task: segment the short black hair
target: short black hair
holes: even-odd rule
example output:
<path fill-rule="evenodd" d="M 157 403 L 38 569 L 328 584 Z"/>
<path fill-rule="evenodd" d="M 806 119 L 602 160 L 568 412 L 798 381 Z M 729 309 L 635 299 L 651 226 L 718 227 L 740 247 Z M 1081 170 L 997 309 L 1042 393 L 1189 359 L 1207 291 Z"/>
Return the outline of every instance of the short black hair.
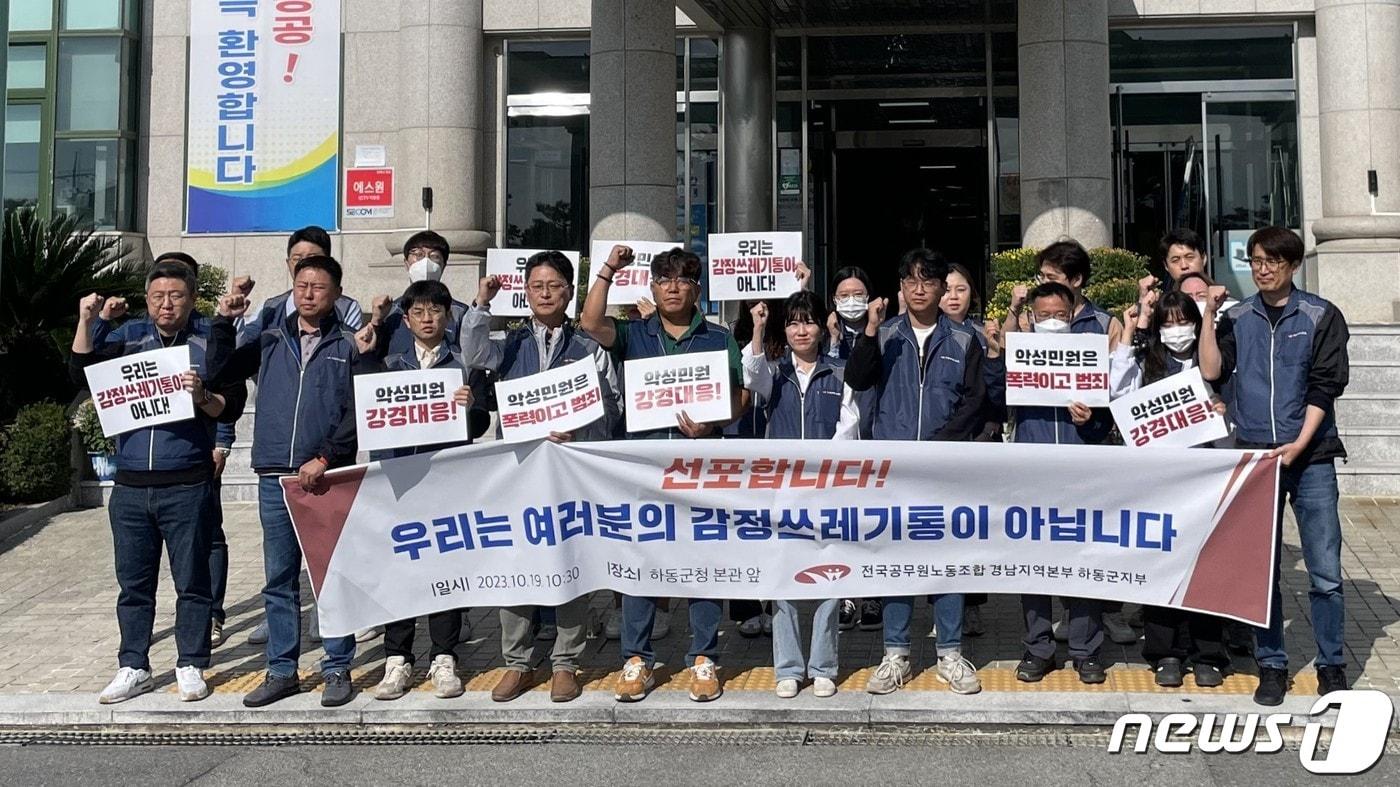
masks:
<path fill-rule="evenodd" d="M 865 287 L 868 294 L 872 291 L 871 283 L 868 275 L 862 268 L 855 266 L 846 266 L 837 270 L 832 280 L 832 292 L 846 279 L 854 278 L 861 282 Z"/>
<path fill-rule="evenodd" d="M 1076 301 L 1074 293 L 1068 286 L 1055 282 L 1044 282 L 1031 289 L 1027 296 L 1027 303 L 1033 305 L 1039 298 L 1058 297 L 1063 299 L 1072 309 Z"/>
<path fill-rule="evenodd" d="M 425 230 L 412 234 L 403 245 L 403 254 L 405 259 L 412 249 L 422 247 L 437 251 L 441 254 L 445 264 L 450 254 L 450 247 L 446 239 L 435 231 Z"/>
<path fill-rule="evenodd" d="M 678 246 L 670 250 L 654 255 L 650 265 L 652 283 L 661 278 L 687 278 L 699 282 L 701 278 L 702 266 L 700 258 L 696 254 L 686 251 Z"/>
<path fill-rule="evenodd" d="M 197 260 L 190 255 L 180 251 L 167 251 L 157 256 L 154 261 L 154 264 L 159 264 L 166 261 L 175 261 L 187 265 L 197 274 L 199 267 Z"/>
<path fill-rule="evenodd" d="M 1178 228 L 1170 231 L 1163 236 L 1159 245 L 1159 252 L 1161 261 L 1165 262 L 1169 254 L 1170 247 L 1176 245 L 1186 246 L 1194 250 L 1204 257 L 1207 251 L 1205 242 L 1199 234 L 1188 228 Z"/>
<path fill-rule="evenodd" d="M 1269 226 L 1256 231 L 1249 237 L 1247 244 L 1247 252 L 1252 257 L 1257 246 L 1272 258 L 1283 259 L 1293 267 L 1302 263 L 1305 251 L 1303 240 L 1293 230 L 1280 226 Z"/>
<path fill-rule="evenodd" d="M 938 252 L 923 248 L 916 248 L 907 252 L 902 256 L 898 266 L 897 277 L 902 280 L 914 276 L 924 279 L 931 280 L 945 281 L 949 268 L 947 260 Z"/>
<path fill-rule="evenodd" d="M 574 280 L 574 268 L 572 262 L 562 252 L 555 250 L 545 250 L 532 255 L 527 259 L 524 269 L 524 277 L 527 282 L 531 273 L 537 267 L 546 266 L 555 270 L 572 287 Z"/>
<path fill-rule="evenodd" d="M 789 296 L 783 303 L 783 326 L 797 317 L 804 317 L 825 329 L 828 313 L 824 300 L 811 290 L 802 289 Z"/>
<path fill-rule="evenodd" d="M 1091 258 L 1084 246 L 1073 240 L 1066 240 L 1053 243 L 1037 253 L 1037 269 L 1046 264 L 1059 270 L 1068 281 L 1079 277 L 1081 288 L 1089 283 L 1091 272 Z"/>
<path fill-rule="evenodd" d="M 185 282 L 191 295 L 197 293 L 198 287 L 197 275 L 194 270 L 184 263 L 177 261 L 157 262 L 146 276 L 146 287 L 149 288 L 152 283 L 159 279 L 177 279 Z"/>
<path fill-rule="evenodd" d="M 332 253 L 331 239 L 327 231 L 321 227 L 315 225 L 311 225 L 292 232 L 288 239 L 287 250 L 289 255 L 294 246 L 301 242 L 309 242 L 321 248 L 327 257 Z"/>
<path fill-rule="evenodd" d="M 302 259 L 296 265 L 293 273 L 294 277 L 305 269 L 316 269 L 324 271 L 330 276 L 335 286 L 340 287 L 342 282 L 342 267 L 332 256 L 314 255 Z"/>
<path fill-rule="evenodd" d="M 1204 282 L 1208 287 L 1214 285 L 1213 281 L 1203 273 L 1193 271 L 1185 274 L 1176 282 L 1173 291 L 1181 291 L 1184 283 L 1189 280 L 1198 279 Z"/>
<path fill-rule="evenodd" d="M 450 311 L 453 301 L 449 288 L 439 281 L 424 280 L 411 283 L 406 289 L 399 300 L 399 309 L 406 314 L 414 304 L 426 303 L 438 306 Z"/>

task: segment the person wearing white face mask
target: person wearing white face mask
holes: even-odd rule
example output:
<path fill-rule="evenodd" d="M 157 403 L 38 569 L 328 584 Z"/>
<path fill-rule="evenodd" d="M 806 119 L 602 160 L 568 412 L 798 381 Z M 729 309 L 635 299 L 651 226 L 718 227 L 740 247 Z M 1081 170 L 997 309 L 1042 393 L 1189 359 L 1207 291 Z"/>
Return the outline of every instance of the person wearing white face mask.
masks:
<path fill-rule="evenodd" d="M 403 248 L 403 264 L 411 283 L 423 281 L 441 281 L 450 253 L 449 243 L 442 235 L 432 231 L 420 231 L 409 237 Z M 375 354 L 381 358 L 406 353 L 413 349 L 413 335 L 404 322 L 404 315 L 399 305 L 401 299 L 395 299 L 391 304 L 387 295 L 375 298 L 370 324 L 374 326 L 376 341 Z M 461 322 L 468 309 L 467 305 L 454 298 L 446 321 L 447 325 L 444 341 L 449 351 L 459 351 Z"/>
<path fill-rule="evenodd" d="M 863 332 L 868 318 L 868 308 L 871 289 L 868 275 L 860 267 L 848 266 L 838 270 L 833 278 L 832 286 L 833 296 L 833 311 L 828 315 L 827 328 L 829 343 L 827 351 L 828 356 L 844 359 L 848 358 L 856 338 Z"/>

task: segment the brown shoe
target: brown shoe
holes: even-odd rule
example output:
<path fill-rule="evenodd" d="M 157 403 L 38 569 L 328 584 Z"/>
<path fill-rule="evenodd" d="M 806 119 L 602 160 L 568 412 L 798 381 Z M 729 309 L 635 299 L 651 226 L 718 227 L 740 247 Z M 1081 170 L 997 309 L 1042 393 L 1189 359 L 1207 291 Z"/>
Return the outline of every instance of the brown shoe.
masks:
<path fill-rule="evenodd" d="M 619 702 L 633 702 L 643 700 L 654 685 L 654 677 L 653 670 L 645 665 L 641 657 L 633 656 L 625 663 L 615 691 L 615 700 Z"/>
<path fill-rule="evenodd" d="M 706 702 L 714 700 L 720 697 L 722 693 L 722 688 L 717 674 L 718 666 L 706 656 L 697 656 L 693 665 L 690 669 L 692 673 L 691 687 L 689 696 L 693 701 Z"/>
<path fill-rule="evenodd" d="M 493 702 L 506 702 L 516 699 L 532 687 L 533 679 L 533 673 L 511 669 L 507 669 L 504 675 L 493 689 L 491 695 Z"/>
<path fill-rule="evenodd" d="M 570 669 L 555 670 L 552 676 L 550 690 L 550 698 L 552 702 L 569 702 L 581 696 L 582 689 L 575 671 Z"/>

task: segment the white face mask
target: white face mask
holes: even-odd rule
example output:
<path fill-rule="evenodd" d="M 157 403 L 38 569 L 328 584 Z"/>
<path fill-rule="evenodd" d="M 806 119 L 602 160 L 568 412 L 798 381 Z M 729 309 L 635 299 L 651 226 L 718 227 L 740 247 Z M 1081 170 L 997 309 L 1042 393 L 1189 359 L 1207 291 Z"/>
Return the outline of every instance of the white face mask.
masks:
<path fill-rule="evenodd" d="M 425 257 L 417 260 L 408 267 L 408 275 L 411 282 L 425 281 L 440 281 L 444 266 Z"/>
<path fill-rule="evenodd" d="M 1034 325 L 1034 332 L 1039 333 L 1060 334 L 1069 333 L 1071 327 L 1068 322 L 1053 318 L 1037 321 Z"/>
<path fill-rule="evenodd" d="M 1187 325 L 1163 327 L 1159 331 L 1159 336 L 1163 345 L 1173 352 L 1184 352 L 1192 347 L 1196 340 L 1195 326 Z"/>
<path fill-rule="evenodd" d="M 864 296 L 848 296 L 843 298 L 837 298 L 835 301 L 837 314 L 848 321 L 856 321 L 868 315 L 868 298 Z"/>

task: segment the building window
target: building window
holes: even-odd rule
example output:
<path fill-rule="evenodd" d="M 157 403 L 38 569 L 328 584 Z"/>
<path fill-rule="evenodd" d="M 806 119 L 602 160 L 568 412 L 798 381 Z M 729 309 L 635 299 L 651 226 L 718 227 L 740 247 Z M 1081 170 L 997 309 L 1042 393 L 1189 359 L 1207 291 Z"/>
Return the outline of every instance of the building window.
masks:
<path fill-rule="evenodd" d="M 138 3 L 133 0 L 16 0 L 11 4 L 6 89 L 8 107 L 4 206 L 33 205 L 43 214 L 62 212 L 76 215 L 100 230 L 134 230 L 138 100 Z"/>

